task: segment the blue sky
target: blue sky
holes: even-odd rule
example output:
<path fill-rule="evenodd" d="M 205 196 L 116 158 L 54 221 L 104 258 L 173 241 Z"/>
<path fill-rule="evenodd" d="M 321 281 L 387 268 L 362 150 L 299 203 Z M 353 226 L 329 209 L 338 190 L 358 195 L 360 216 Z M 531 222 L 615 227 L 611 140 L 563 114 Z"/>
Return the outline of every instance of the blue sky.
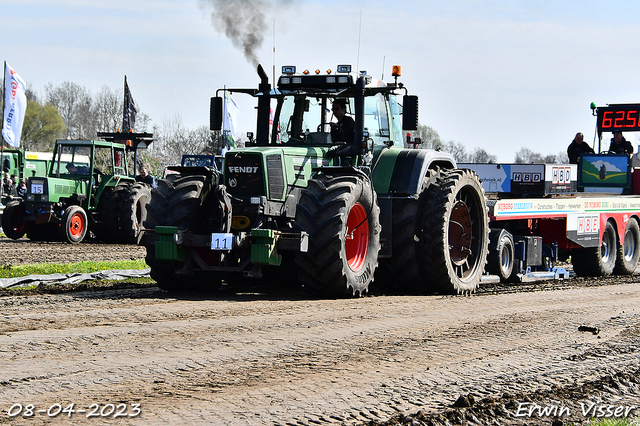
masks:
<path fill-rule="evenodd" d="M 543 154 L 562 152 L 579 130 L 592 145 L 595 123 L 588 104 L 640 103 L 640 88 L 636 70 L 640 69 L 640 2 L 625 1 L 519 1 L 515 0 L 369 1 L 263 0 L 259 9 L 265 16 L 264 44 L 254 52 L 271 77 L 274 57 L 272 50 L 275 19 L 276 70 L 283 65 L 297 65 L 299 69 L 335 69 L 336 64 L 349 63 L 379 78 L 383 72 L 389 78 L 392 64 L 402 65 L 402 80 L 412 94 L 420 96 L 420 122 L 436 129 L 443 139 L 463 143 L 469 151 L 480 147 L 498 156 L 499 161 L 510 162 L 523 146 Z M 209 98 L 224 85 L 231 87 L 257 87 L 258 81 L 254 66 L 248 63 L 242 52 L 211 24 L 211 6 L 204 0 L 107 0 L 0 0 L 2 57 L 41 95 L 45 85 L 72 81 L 96 93 L 104 85 L 120 90 L 125 73 L 138 106 L 159 124 L 178 115 L 189 129 L 208 124 Z M 240 129 L 254 130 L 252 103 L 237 96 L 241 106 Z M 637 149 L 640 140 L 636 134 L 627 135 Z"/>

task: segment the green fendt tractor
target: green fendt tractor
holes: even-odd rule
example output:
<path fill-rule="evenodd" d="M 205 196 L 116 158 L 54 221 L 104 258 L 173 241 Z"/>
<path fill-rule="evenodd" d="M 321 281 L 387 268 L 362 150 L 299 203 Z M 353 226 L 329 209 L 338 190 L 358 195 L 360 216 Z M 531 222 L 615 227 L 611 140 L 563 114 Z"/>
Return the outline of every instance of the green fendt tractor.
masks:
<path fill-rule="evenodd" d="M 2 219 L 3 230 L 9 238 L 18 239 L 25 235 L 32 240 L 54 241 L 60 239 L 72 243 L 80 243 L 91 229 L 99 239 L 107 242 L 136 243 L 141 229 L 141 225 L 146 216 L 146 205 L 150 197 L 151 186 L 135 182 L 135 178 L 128 176 L 126 144 L 118 142 L 74 140 L 58 140 L 55 146 L 52 163 L 46 177 L 28 177 L 27 190 L 24 200 L 11 202 L 6 206 Z"/>
<path fill-rule="evenodd" d="M 351 66 L 339 66 L 336 73 L 296 73 L 295 67 L 284 67 L 276 89 L 272 90 L 263 68 L 257 67 L 262 81 L 257 89 L 225 89 L 229 92 L 249 94 L 257 99 L 257 137 L 243 148 L 227 151 L 222 171 L 204 167 L 181 168 L 175 181 L 161 180 L 148 205 L 143 239 L 152 276 L 165 290 L 219 289 L 222 280 L 231 284 L 246 278 L 260 278 L 274 285 L 299 284 L 318 294 L 331 297 L 348 297 L 366 294 L 371 283 L 387 293 L 467 293 L 477 289 L 487 258 L 489 225 L 483 188 L 474 172 L 458 169 L 452 156 L 444 152 L 403 148 L 403 130 L 417 129 L 418 99 L 397 82 L 400 67 L 394 67 L 395 82 L 378 81 L 363 73 L 351 73 Z M 331 110 L 335 101 L 346 104 L 347 115 L 353 119 L 354 131 L 331 132 L 336 119 Z M 211 105 L 211 129 L 221 130 L 223 114 L 223 96 L 215 96 Z"/>

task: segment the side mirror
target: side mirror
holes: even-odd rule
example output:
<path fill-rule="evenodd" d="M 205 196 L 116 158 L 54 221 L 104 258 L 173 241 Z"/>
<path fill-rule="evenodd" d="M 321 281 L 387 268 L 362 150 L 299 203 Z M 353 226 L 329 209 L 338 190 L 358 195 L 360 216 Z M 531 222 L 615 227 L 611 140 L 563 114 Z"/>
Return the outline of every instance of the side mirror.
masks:
<path fill-rule="evenodd" d="M 403 95 L 403 117 L 402 122 L 403 130 L 417 130 L 418 126 L 418 97 L 414 95 Z"/>
<path fill-rule="evenodd" d="M 210 107 L 210 130 L 214 131 L 215 130 L 222 130 L 223 114 L 223 97 L 212 97 Z"/>

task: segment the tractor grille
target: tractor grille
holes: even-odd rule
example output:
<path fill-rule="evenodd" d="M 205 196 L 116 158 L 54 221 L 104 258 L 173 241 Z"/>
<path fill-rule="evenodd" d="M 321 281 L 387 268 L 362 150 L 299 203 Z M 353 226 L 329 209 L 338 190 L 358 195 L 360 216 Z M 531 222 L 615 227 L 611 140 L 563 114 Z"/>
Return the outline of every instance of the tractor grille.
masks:
<path fill-rule="evenodd" d="M 73 194 L 75 191 L 75 187 L 66 185 L 56 184 L 54 189 L 55 193 L 60 194 Z"/>
<path fill-rule="evenodd" d="M 266 195 L 263 173 L 264 171 L 261 162 L 261 156 L 254 154 L 237 153 L 231 154 L 226 155 L 226 183 L 229 193 L 238 196 L 261 196 Z"/>
<path fill-rule="evenodd" d="M 266 156 L 268 185 L 269 189 L 269 198 L 273 200 L 281 200 L 285 189 L 285 184 L 282 166 L 282 161 L 280 153 Z"/>

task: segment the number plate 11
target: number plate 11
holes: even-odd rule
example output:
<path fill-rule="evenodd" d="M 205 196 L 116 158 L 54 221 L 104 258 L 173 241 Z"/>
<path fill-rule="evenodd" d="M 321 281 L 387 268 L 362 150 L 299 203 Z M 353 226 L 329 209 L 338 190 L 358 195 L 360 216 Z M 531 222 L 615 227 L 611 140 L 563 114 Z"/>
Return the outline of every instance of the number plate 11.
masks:
<path fill-rule="evenodd" d="M 211 244 L 211 250 L 231 250 L 233 247 L 233 234 L 229 233 L 212 233 Z"/>

